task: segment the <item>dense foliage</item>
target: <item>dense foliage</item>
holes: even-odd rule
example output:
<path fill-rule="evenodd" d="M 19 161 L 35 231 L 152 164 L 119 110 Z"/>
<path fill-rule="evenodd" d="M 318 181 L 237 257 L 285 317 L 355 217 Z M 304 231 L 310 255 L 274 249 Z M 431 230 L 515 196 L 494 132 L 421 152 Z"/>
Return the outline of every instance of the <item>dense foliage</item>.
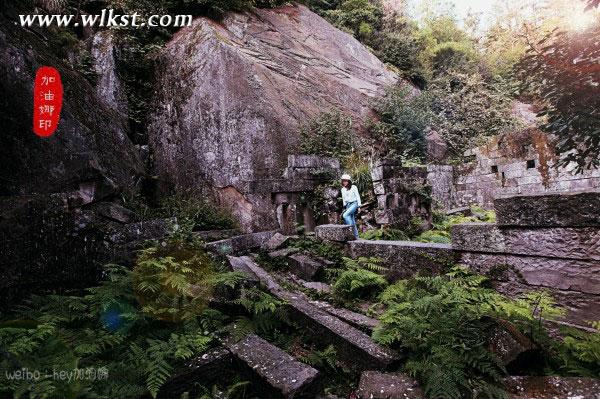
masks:
<path fill-rule="evenodd" d="M 333 286 L 333 294 L 339 298 L 348 300 L 357 299 L 369 299 L 380 293 L 388 284 L 384 277 L 380 273 L 376 273 L 385 270 L 381 265 L 381 259 L 377 258 L 372 258 L 360 257 L 355 260 L 350 258 L 343 258 L 344 266 L 345 270 L 341 271 Z"/>
<path fill-rule="evenodd" d="M 205 334 L 200 319 L 187 318 L 185 322 L 170 323 L 158 320 L 145 312 L 137 301 L 134 289 L 134 280 L 141 277 L 123 267 L 113 265 L 106 267 L 107 279 L 101 286 L 89 289 L 85 296 L 56 296 L 34 297 L 29 304 L 15 315 L 16 319 L 3 321 L 0 325 L 0 345 L 7 354 L 0 362 L 3 375 L 22 369 L 42 372 L 40 379 L 1 379 L 0 393 L 14 392 L 17 397 L 27 394 L 33 397 L 63 398 L 68 397 L 100 397 L 115 398 L 140 397 L 147 393 L 155 395 L 162 384 L 168 379 L 177 363 L 207 349 L 214 338 Z M 53 370 L 71 371 L 77 369 L 95 376 L 72 380 L 53 378 Z M 175 308 L 169 307 L 166 311 L 176 314 L 182 311 L 175 300 Z M 182 275 L 176 271 L 171 271 L 171 280 L 182 280 Z M 102 373 L 110 373 L 102 379 Z"/>
<path fill-rule="evenodd" d="M 600 35 L 600 25 L 596 25 L 583 32 L 572 32 L 556 31 L 548 35 L 537 43 L 531 45 L 519 66 L 524 83 L 541 101 L 543 106 L 539 115 L 545 117 L 544 129 L 558 137 L 557 151 L 562 155 L 562 164 L 574 162 L 580 171 L 587 167 L 600 167 L 600 68 L 598 62 L 600 55 L 600 45 L 597 40 Z"/>
<path fill-rule="evenodd" d="M 338 157 L 348 156 L 352 153 L 354 141 L 354 132 L 352 127 L 353 123 L 351 118 L 338 110 L 332 110 L 323 112 L 312 119 L 300 129 L 300 150 L 305 154 L 311 154 L 323 156 Z"/>
<path fill-rule="evenodd" d="M 479 392 L 482 397 L 505 397 L 499 381 L 505 373 L 504 365 L 487 349 L 487 338 L 484 332 L 488 330 L 497 318 L 527 325 L 533 323 L 540 317 L 550 318 L 559 314 L 549 297 L 542 293 L 529 295 L 515 300 L 504 297 L 486 286 L 487 279 L 483 276 L 472 274 L 465 269 L 456 266 L 448 275 L 433 277 L 418 277 L 408 280 L 402 280 L 392 285 L 381 294 L 381 300 L 389 307 L 381 318 L 381 326 L 376 329 L 373 336 L 379 342 L 407 352 L 408 359 L 403 368 L 422 382 L 427 396 L 433 398 L 455 398 L 470 397 L 473 392 Z"/>

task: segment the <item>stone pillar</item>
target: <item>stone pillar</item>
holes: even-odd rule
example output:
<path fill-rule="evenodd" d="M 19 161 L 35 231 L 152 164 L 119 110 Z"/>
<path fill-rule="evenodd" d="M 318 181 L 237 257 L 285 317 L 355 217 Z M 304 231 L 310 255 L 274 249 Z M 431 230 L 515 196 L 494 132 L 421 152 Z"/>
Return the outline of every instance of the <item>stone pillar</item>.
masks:
<path fill-rule="evenodd" d="M 431 188 L 427 180 L 427 167 L 403 167 L 399 161 L 389 160 L 380 160 L 373 168 L 371 173 L 374 186 L 374 192 L 377 198 L 378 208 L 375 214 L 376 222 L 381 225 L 386 225 L 401 228 L 407 227 L 415 216 L 419 218 L 427 225 L 431 220 Z"/>

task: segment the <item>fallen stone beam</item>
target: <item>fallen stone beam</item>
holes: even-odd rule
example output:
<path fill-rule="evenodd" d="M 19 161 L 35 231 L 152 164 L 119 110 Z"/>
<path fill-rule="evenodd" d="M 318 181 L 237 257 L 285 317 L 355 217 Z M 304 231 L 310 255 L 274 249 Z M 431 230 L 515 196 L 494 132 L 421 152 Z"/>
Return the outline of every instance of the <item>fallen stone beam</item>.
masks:
<path fill-rule="evenodd" d="M 249 285 L 258 285 L 259 280 L 253 272 L 248 268 L 247 263 L 243 258 L 231 256 L 227 256 L 231 269 L 234 272 L 244 273 L 244 274 Z"/>
<path fill-rule="evenodd" d="M 328 284 L 320 282 L 313 282 L 301 281 L 300 284 L 305 288 L 314 291 L 318 293 L 331 293 L 331 286 Z"/>
<path fill-rule="evenodd" d="M 260 385 L 263 397 L 276 398 L 314 398 L 318 390 L 319 371 L 310 366 L 298 361 L 285 352 L 256 335 L 251 334 L 235 344 L 226 344 L 242 368 Z"/>
<path fill-rule="evenodd" d="M 423 391 L 419 386 L 416 380 L 404 373 L 383 373 L 375 371 L 364 371 L 361 376 L 357 393 L 360 399 L 425 399 L 425 395 Z"/>
<path fill-rule="evenodd" d="M 313 305 L 354 326 L 363 330 L 372 331 L 380 324 L 378 320 L 344 308 L 335 307 L 327 302 L 312 300 L 308 301 Z"/>
<path fill-rule="evenodd" d="M 301 293 L 293 293 L 285 290 L 263 269 L 249 257 L 243 257 L 247 265 L 273 295 L 286 301 L 293 320 L 307 329 L 316 339 L 325 344 L 332 344 L 336 349 L 338 357 L 349 366 L 357 370 L 374 369 L 385 369 L 401 359 L 399 354 L 374 342 L 367 334 L 312 304 L 307 301 Z"/>
<path fill-rule="evenodd" d="M 355 240 L 354 234 L 351 226 L 347 225 L 329 224 L 322 225 L 316 226 L 315 230 L 315 234 L 318 239 L 327 241 L 342 242 L 346 242 Z"/>
<path fill-rule="evenodd" d="M 233 358 L 229 350 L 221 347 L 210 351 L 194 358 L 188 361 L 174 372 L 174 376 L 167 381 L 161 388 L 158 393 L 157 398 L 161 399 L 178 398 L 185 392 L 189 393 L 190 397 L 195 397 L 201 394 L 199 385 L 211 386 L 216 383 L 227 379 L 234 376 L 233 363 Z"/>
<path fill-rule="evenodd" d="M 270 252 L 267 255 L 271 258 L 275 259 L 276 258 L 285 258 L 300 251 L 298 248 L 288 247 L 290 248 L 285 248 Z"/>
<path fill-rule="evenodd" d="M 494 207 L 496 211 L 498 225 L 505 226 L 538 227 L 600 227 L 600 191 L 585 191 L 570 193 L 508 196 L 494 199 Z"/>
<path fill-rule="evenodd" d="M 232 237 L 228 239 L 221 240 L 208 243 L 205 246 L 206 250 L 223 255 L 232 255 L 245 252 L 259 248 L 271 238 L 277 231 L 267 231 L 265 232 L 251 233 Z"/>
<path fill-rule="evenodd" d="M 505 227 L 501 228 L 495 224 L 489 223 L 466 223 L 453 226 L 451 230 L 452 246 L 455 250 L 462 251 L 492 253 L 504 253 L 518 255 L 529 255 L 570 259 L 593 260 L 600 260 L 600 228 L 567 228 L 563 227 L 549 228 L 515 228 Z"/>
<path fill-rule="evenodd" d="M 498 319 L 490 332 L 490 337 L 488 343 L 488 350 L 496 355 L 503 365 L 508 367 L 512 365 L 517 367 L 520 360 L 531 362 L 539 356 L 539 348 L 526 336 L 519 331 L 515 326 L 508 322 Z"/>
<path fill-rule="evenodd" d="M 364 257 L 378 257 L 384 260 L 384 265 L 389 269 L 385 274 L 387 279 L 392 282 L 397 280 L 411 277 L 417 273 L 433 275 L 443 273 L 457 260 L 457 256 L 450 245 L 444 244 L 423 243 L 407 241 L 380 241 L 358 240 L 348 242 L 350 255 L 353 258 Z"/>

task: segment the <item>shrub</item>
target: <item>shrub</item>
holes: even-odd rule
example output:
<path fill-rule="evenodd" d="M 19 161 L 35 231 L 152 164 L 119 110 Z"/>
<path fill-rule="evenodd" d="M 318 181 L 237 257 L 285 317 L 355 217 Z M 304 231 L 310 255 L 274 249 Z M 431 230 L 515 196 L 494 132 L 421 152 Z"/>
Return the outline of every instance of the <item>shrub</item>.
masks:
<path fill-rule="evenodd" d="M 10 393 L 26 395 L 33 397 L 138 397 L 155 396 L 163 383 L 170 377 L 175 365 L 208 349 L 212 343 L 212 337 L 204 333 L 202 319 L 190 318 L 184 323 L 166 323 L 155 319 L 142 312 L 133 291 L 133 273 L 123 266 L 107 265 L 105 271 L 107 278 L 100 286 L 88 289 L 85 296 L 52 295 L 41 297 L 33 297 L 27 306 L 22 308 L 13 316 L 20 319 L 0 322 L 0 345 L 8 356 L 0 358 L 0 369 L 7 372 L 16 369 L 14 361 L 18 361 L 19 367 L 32 370 L 48 371 L 51 375 L 36 381 L 0 379 L 0 396 Z M 57 379 L 51 377 L 52 370 L 72 370 L 76 368 L 102 373 L 106 369 L 109 374 L 105 379 L 99 374 L 97 379 Z"/>
<path fill-rule="evenodd" d="M 429 230 L 422 233 L 414 239 L 416 241 L 421 242 L 425 242 L 445 244 L 450 244 L 451 242 L 450 234 L 446 231 L 434 230 Z"/>
<path fill-rule="evenodd" d="M 431 121 L 432 125 L 442 136 L 448 145 L 451 159 L 462 160 L 465 149 L 481 144 L 486 137 L 513 131 L 521 126 L 512 114 L 511 109 L 513 99 L 497 87 L 485 81 L 482 76 L 476 73 L 466 74 L 452 71 L 431 81 L 428 90 L 430 102 L 429 108 L 434 116 Z"/>
<path fill-rule="evenodd" d="M 561 332 L 564 337 L 562 342 L 554 342 L 553 349 L 558 355 L 558 359 L 557 365 L 560 371 L 570 375 L 591 377 L 596 379 L 600 374 L 600 321 L 591 322 L 591 326 L 597 330 L 592 333 L 569 327 L 563 328 Z"/>
<path fill-rule="evenodd" d="M 379 28 L 383 15 L 383 9 L 380 3 L 376 1 L 372 2 L 367 0 L 343 0 L 336 9 L 325 11 L 324 16 L 335 26 L 352 34 L 357 38 L 364 40 L 370 37 L 373 31 Z"/>
<path fill-rule="evenodd" d="M 180 225 L 187 225 L 194 230 L 229 229 L 237 227 L 237 224 L 231 215 L 224 210 L 203 199 L 181 194 L 177 194 L 169 197 L 164 198 L 161 202 L 158 212 L 162 217 L 176 216 Z"/>
<path fill-rule="evenodd" d="M 375 102 L 374 108 L 379 118 L 370 128 L 370 134 L 380 152 L 383 157 L 404 160 L 424 160 L 426 155 L 426 146 L 425 131 L 431 120 L 432 116 L 429 111 L 429 99 L 426 94 L 412 95 L 410 88 L 406 87 L 399 88 L 395 87 L 388 90 L 383 98 Z"/>
<path fill-rule="evenodd" d="M 155 246 L 140 251 L 132 276 L 134 287 L 143 312 L 160 319 L 170 321 L 177 321 L 189 319 L 197 316 L 207 307 L 213 291 L 213 284 L 212 280 L 216 274 L 215 266 L 199 244 L 178 239 L 170 239 L 164 242 L 165 246 Z"/>
<path fill-rule="evenodd" d="M 355 259 L 344 257 L 342 259 L 342 267 L 334 268 L 327 268 L 326 273 L 333 286 L 333 293 L 336 299 L 346 300 L 363 299 L 367 299 L 371 298 L 387 286 L 387 282 L 379 273 L 386 271 L 388 269 L 381 265 L 382 259 L 375 257 L 359 257 Z"/>
<path fill-rule="evenodd" d="M 367 240 L 408 240 L 409 238 L 407 234 L 403 231 L 398 229 L 386 228 L 381 228 L 377 229 L 373 229 L 365 231 L 360 233 L 360 238 Z"/>
<path fill-rule="evenodd" d="M 323 112 L 319 115 L 311 120 L 304 126 L 300 128 L 300 148 L 303 153 L 324 156 L 337 157 L 341 157 L 350 155 L 353 149 L 354 135 L 352 128 L 352 119 L 338 110 L 332 110 L 327 112 Z"/>

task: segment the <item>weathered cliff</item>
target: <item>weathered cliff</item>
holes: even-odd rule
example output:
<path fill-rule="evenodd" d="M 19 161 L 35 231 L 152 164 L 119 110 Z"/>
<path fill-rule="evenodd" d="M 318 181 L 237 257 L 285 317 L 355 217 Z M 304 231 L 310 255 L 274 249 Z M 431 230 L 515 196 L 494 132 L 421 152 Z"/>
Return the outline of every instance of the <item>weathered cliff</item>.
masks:
<path fill-rule="evenodd" d="M 298 153 L 299 126 L 321 111 L 337 108 L 350 115 L 359 126 L 370 113 L 370 100 L 398 79 L 370 51 L 351 36 L 337 29 L 303 6 L 286 6 L 280 8 L 228 15 L 219 23 L 203 18 L 196 19 L 193 25 L 178 32 L 160 53 L 156 104 L 150 119 L 149 134 L 156 172 L 167 187 L 186 190 L 210 187 L 217 200 L 232 210 L 248 231 L 277 227 L 269 190 L 258 192 L 251 187 L 266 185 L 254 183 L 281 177 L 289 154 Z"/>
<path fill-rule="evenodd" d="M 71 288 L 95 282 L 99 275 L 99 264 L 109 259 L 100 256 L 107 251 L 106 236 L 112 226 L 133 221 L 131 213 L 110 201 L 123 192 L 132 190 L 143 169 L 135 148 L 127 136 L 127 127 L 122 118 L 103 101 L 98 98 L 93 87 L 81 76 L 72 70 L 53 54 L 52 48 L 42 34 L 24 30 L 5 20 L 0 19 L 0 118 L 0 254 L 0 303 L 5 304 L 17 297 L 39 289 Z M 42 65 L 55 66 L 61 73 L 64 90 L 64 103 L 58 130 L 49 138 L 39 138 L 32 132 L 33 88 L 36 71 Z"/>

